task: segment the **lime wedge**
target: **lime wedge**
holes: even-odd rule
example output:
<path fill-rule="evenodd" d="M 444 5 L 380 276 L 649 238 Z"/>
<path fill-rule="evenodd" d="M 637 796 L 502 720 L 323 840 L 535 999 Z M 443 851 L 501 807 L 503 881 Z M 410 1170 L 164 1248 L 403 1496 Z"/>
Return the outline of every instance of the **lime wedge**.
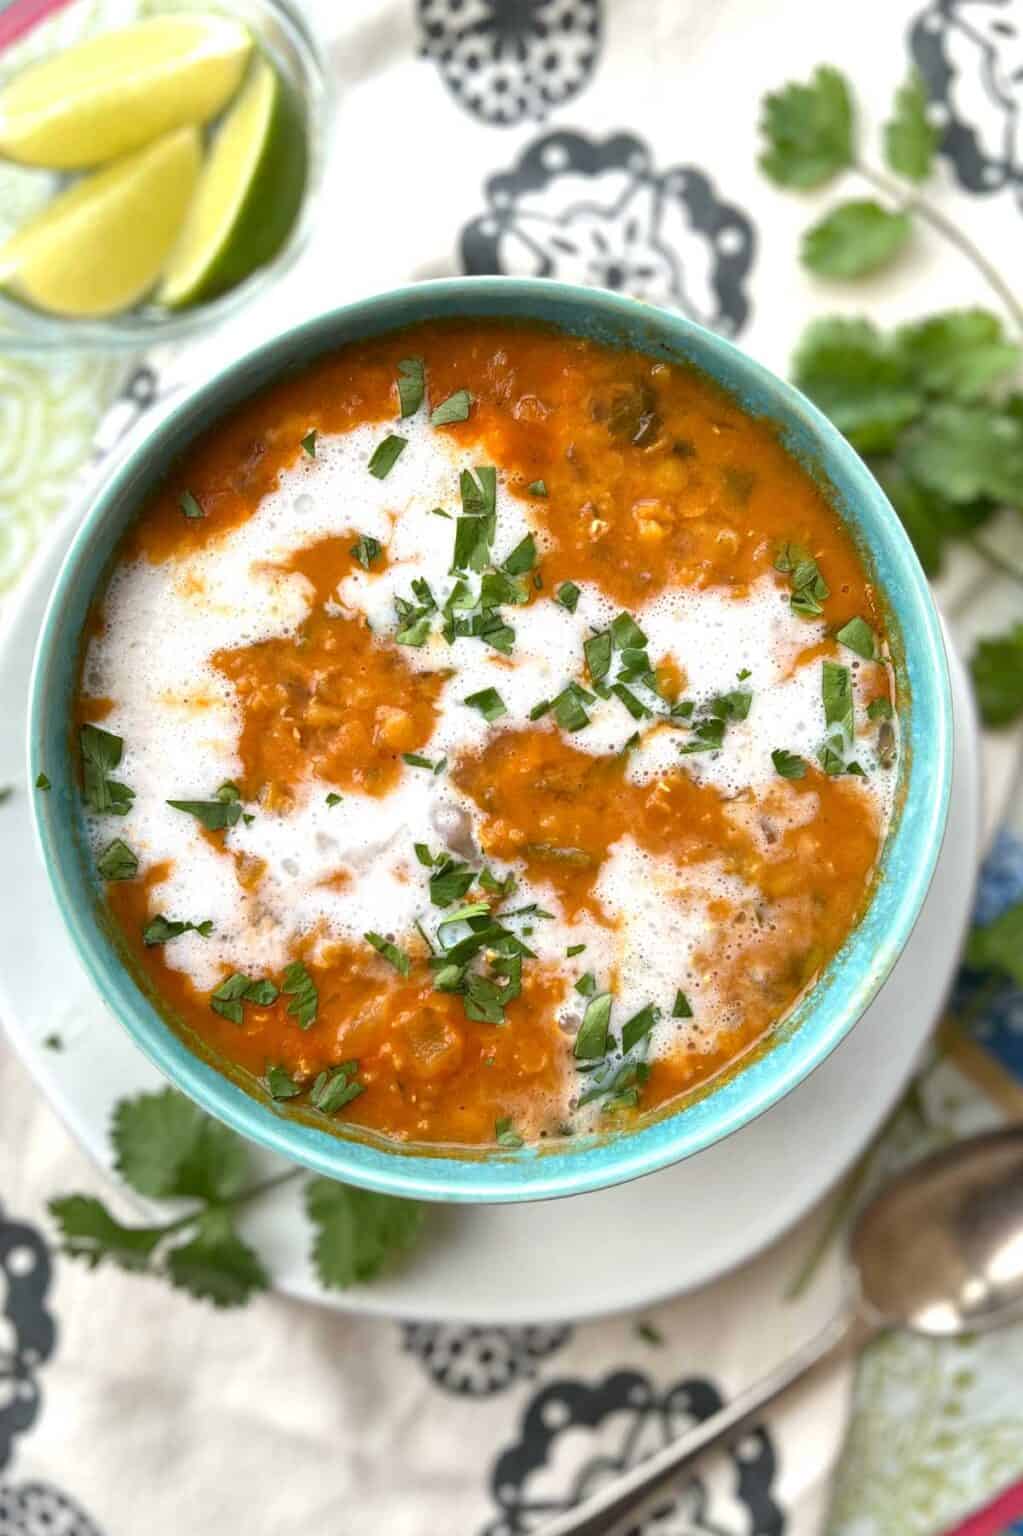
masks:
<path fill-rule="evenodd" d="M 253 44 L 249 32 L 237 22 L 217 16 L 191 13 L 159 16 L 86 40 L 23 71 L 0 94 L 0 155 L 26 164 L 57 169 L 76 169 L 96 165 L 133 150 L 179 126 L 204 122 L 222 110 L 240 83 Z"/>
<path fill-rule="evenodd" d="M 200 173 L 201 141 L 199 129 L 184 126 L 111 166 L 82 178 L 58 196 L 0 247 L 0 285 L 15 296 L 50 312 L 71 316 L 96 316 L 122 311 L 137 302 L 153 287 L 181 228 Z"/>
<path fill-rule="evenodd" d="M 248 80 L 217 131 L 181 236 L 170 258 L 157 300 L 174 309 L 212 297 L 239 282 L 276 253 L 287 237 L 301 205 L 305 185 L 307 154 L 302 108 L 273 67 L 263 58 L 256 59 Z"/>

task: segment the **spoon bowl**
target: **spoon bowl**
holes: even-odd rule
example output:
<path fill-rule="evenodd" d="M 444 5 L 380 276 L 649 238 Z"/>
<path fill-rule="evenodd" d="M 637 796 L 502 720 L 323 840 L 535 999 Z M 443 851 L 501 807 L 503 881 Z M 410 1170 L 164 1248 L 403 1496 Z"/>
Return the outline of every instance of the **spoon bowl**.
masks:
<path fill-rule="evenodd" d="M 899 1326 L 933 1337 L 998 1327 L 1023 1314 L 1023 1127 L 1018 1126 L 972 1138 L 932 1155 L 894 1179 L 869 1203 L 853 1229 L 848 1251 L 859 1276 L 861 1310 L 880 1328 Z"/>

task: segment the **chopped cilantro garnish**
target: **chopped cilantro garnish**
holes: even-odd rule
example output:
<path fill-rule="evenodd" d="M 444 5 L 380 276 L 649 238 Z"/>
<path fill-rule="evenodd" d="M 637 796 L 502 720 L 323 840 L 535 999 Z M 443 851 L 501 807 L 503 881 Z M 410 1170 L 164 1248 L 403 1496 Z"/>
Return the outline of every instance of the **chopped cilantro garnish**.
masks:
<path fill-rule="evenodd" d="M 491 687 L 477 692 L 464 698 L 464 703 L 478 710 L 486 721 L 491 722 L 507 713 L 507 708 L 497 690 Z"/>
<path fill-rule="evenodd" d="M 602 682 L 610 671 L 613 644 L 610 630 L 606 630 L 587 638 L 584 642 L 584 653 L 590 677 L 594 683 Z"/>
<path fill-rule="evenodd" d="M 693 1011 L 686 995 L 680 988 L 676 993 L 672 1011 L 672 1017 L 679 1019 L 689 1018 L 693 1016 Z"/>
<path fill-rule="evenodd" d="M 425 394 L 425 369 L 423 359 L 419 357 L 410 357 L 399 361 L 397 366 L 398 374 L 397 384 L 400 408 L 400 418 L 404 419 L 415 414 L 421 405 Z"/>
<path fill-rule="evenodd" d="M 109 773 L 120 764 L 123 750 L 123 739 L 92 724 L 84 724 L 80 731 L 80 743 L 83 761 L 83 777 L 85 797 L 91 809 L 100 814 L 126 815 L 134 797 L 134 790 L 109 778 Z"/>
<path fill-rule="evenodd" d="M 612 1003 L 611 993 L 601 993 L 590 999 L 574 1044 L 574 1056 L 581 1060 L 599 1060 L 605 1056 L 608 1048 L 608 1032 Z"/>
<path fill-rule="evenodd" d="M 138 871 L 138 858 L 128 845 L 121 839 L 114 839 L 106 847 L 97 860 L 97 870 L 101 877 L 108 882 L 120 881 L 133 879 Z"/>
<path fill-rule="evenodd" d="M 305 965 L 300 960 L 291 963 L 285 968 L 281 991 L 291 999 L 287 1008 L 288 1014 L 294 1017 L 303 1030 L 308 1029 L 316 1020 L 318 1005 L 318 991 Z"/>
<path fill-rule="evenodd" d="M 651 710 L 647 708 L 624 682 L 619 681 L 611 684 L 611 691 L 626 707 L 632 717 L 638 720 L 651 715 Z"/>
<path fill-rule="evenodd" d="M 264 1079 L 268 1091 L 272 1099 L 276 1101 L 281 1101 L 293 1098 L 302 1092 L 301 1086 L 296 1082 L 288 1071 L 281 1064 L 267 1064 Z"/>
<path fill-rule="evenodd" d="M 552 707 L 552 700 L 546 699 L 538 702 L 529 712 L 528 718 L 532 721 L 537 720 L 549 712 Z"/>
<path fill-rule="evenodd" d="M 361 535 L 356 544 L 351 547 L 350 553 L 363 568 L 368 570 L 373 561 L 380 555 L 382 547 L 379 541 L 369 535 Z"/>
<path fill-rule="evenodd" d="M 165 802 L 173 808 L 193 816 L 209 831 L 217 831 L 235 826 L 241 817 L 242 812 L 237 789 L 232 785 L 224 785 L 217 793 L 217 798 L 209 801 L 169 800 Z"/>
<path fill-rule="evenodd" d="M 620 650 L 645 648 L 647 644 L 647 638 L 629 613 L 622 611 L 612 622 L 610 627 L 615 646 Z"/>
<path fill-rule="evenodd" d="M 402 753 L 402 759 L 409 766 L 426 769 L 434 773 L 436 767 L 435 761 L 420 754 L 412 753 Z"/>
<path fill-rule="evenodd" d="M 463 388 L 455 392 L 433 410 L 430 420 L 432 426 L 437 426 L 464 421 L 468 418 L 473 397 L 468 389 Z"/>
<path fill-rule="evenodd" d="M 576 944 L 566 947 L 566 957 L 571 958 L 585 951 L 587 944 Z"/>
<path fill-rule="evenodd" d="M 170 940 L 190 931 L 196 932 L 203 937 L 209 937 L 213 930 L 212 920 L 208 919 L 197 924 L 189 921 L 168 920 L 163 914 L 156 914 L 143 929 L 143 943 L 148 947 L 164 944 Z"/>
<path fill-rule="evenodd" d="M 697 722 L 692 728 L 691 734 L 684 744 L 680 745 L 680 752 L 687 755 L 717 750 L 723 743 L 726 721 L 721 716 L 713 716 Z"/>
<path fill-rule="evenodd" d="M 42 791 L 47 791 L 51 789 L 51 781 L 44 772 L 40 772 L 35 781 L 35 787 Z M 11 791 L 7 789 L 3 796 L 4 799 L 8 798 Z"/>
<path fill-rule="evenodd" d="M 185 490 L 179 498 L 179 506 L 185 517 L 191 520 L 204 518 L 205 514 L 202 507 L 191 491 Z"/>
<path fill-rule="evenodd" d="M 494 1132 L 495 1138 L 499 1145 L 511 1149 L 521 1148 L 524 1144 L 523 1139 L 514 1129 L 512 1119 L 508 1117 L 503 1117 L 495 1120 Z"/>
<path fill-rule="evenodd" d="M 580 588 L 574 583 L 570 581 L 564 581 L 558 589 L 556 596 L 556 601 L 570 612 L 575 613 L 580 595 Z"/>
<path fill-rule="evenodd" d="M 387 477 L 407 445 L 407 439 L 395 434 L 389 434 L 376 447 L 369 461 L 368 468 L 371 475 L 381 480 Z"/>
<path fill-rule="evenodd" d="M 799 780 L 805 777 L 806 769 L 806 764 L 804 759 L 783 749 L 777 749 L 771 752 L 772 761 L 776 771 L 781 777 L 791 780 Z"/>
<path fill-rule="evenodd" d="M 307 433 L 301 440 L 301 448 L 309 458 L 315 458 L 318 434 L 317 429 L 311 429 Z"/>
<path fill-rule="evenodd" d="M 414 849 L 418 862 L 425 867 L 433 867 L 436 862 L 427 845 L 417 841 L 414 845 Z"/>
<path fill-rule="evenodd" d="M 822 698 L 826 723 L 829 728 L 837 728 L 847 741 L 851 741 L 854 733 L 853 702 L 850 673 L 848 668 L 825 659 L 822 665 Z"/>
<path fill-rule="evenodd" d="M 365 1085 L 357 1081 L 358 1061 L 348 1061 L 333 1069 L 321 1071 L 317 1076 L 310 1091 L 310 1101 L 313 1107 L 325 1114 L 335 1114 L 365 1091 Z"/>
<path fill-rule="evenodd" d="M 629 1019 L 622 1028 L 622 1051 L 626 1054 L 651 1032 L 659 1017 L 659 1010 L 652 1005 L 648 1004 Z"/>
<path fill-rule="evenodd" d="M 823 612 L 822 604 L 830 595 L 830 590 L 823 578 L 815 561 L 805 548 L 795 543 L 788 543 L 782 546 L 774 562 L 776 570 L 791 577 L 792 591 L 790 606 L 796 612 L 805 617 L 817 616 Z"/>
<path fill-rule="evenodd" d="M 542 498 L 547 496 L 548 493 L 545 481 L 541 479 L 533 482 L 528 486 L 528 490 L 531 495 Z"/>
<path fill-rule="evenodd" d="M 573 733 L 590 725 L 589 717 L 583 705 L 583 700 L 579 689 L 573 684 L 569 684 L 552 702 L 551 707 L 557 724 L 566 732 Z"/>
<path fill-rule="evenodd" d="M 503 569 L 510 575 L 520 575 L 532 570 L 536 561 L 536 548 L 533 534 L 529 533 L 514 548 L 503 563 Z"/>
<path fill-rule="evenodd" d="M 872 720 L 890 720 L 893 716 L 893 709 L 889 698 L 881 696 L 871 701 L 867 708 L 868 718 Z"/>
<path fill-rule="evenodd" d="M 714 697 L 707 706 L 709 715 L 728 721 L 741 721 L 748 717 L 752 701 L 752 693 L 747 690 L 736 689 L 725 694 Z"/>
<path fill-rule="evenodd" d="M 837 641 L 867 660 L 874 660 L 877 654 L 876 638 L 873 630 L 861 617 L 856 616 L 836 632 Z"/>
<path fill-rule="evenodd" d="M 333 791 L 326 794 L 326 803 L 328 807 L 333 807 L 341 803 L 343 797 L 339 794 Z"/>
<path fill-rule="evenodd" d="M 269 1007 L 276 1001 L 279 991 L 269 979 L 253 979 L 242 973 L 236 972 L 226 978 L 210 995 L 210 1005 L 213 1011 L 238 1025 L 243 1023 L 243 1002 L 249 1002 L 262 1007 Z"/>
<path fill-rule="evenodd" d="M 410 959 L 407 953 L 378 933 L 371 931 L 366 931 L 363 936 L 370 945 L 403 976 L 408 976 L 410 968 Z"/>
<path fill-rule="evenodd" d="M 575 983 L 575 990 L 582 996 L 589 997 L 595 994 L 597 990 L 597 986 L 596 979 L 592 972 L 586 972 Z"/>

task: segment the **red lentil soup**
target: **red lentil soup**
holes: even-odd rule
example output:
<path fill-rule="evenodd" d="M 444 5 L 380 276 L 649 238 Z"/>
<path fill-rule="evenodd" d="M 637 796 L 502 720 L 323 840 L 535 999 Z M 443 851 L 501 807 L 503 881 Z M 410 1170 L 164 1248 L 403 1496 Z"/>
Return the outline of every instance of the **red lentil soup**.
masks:
<path fill-rule="evenodd" d="M 892 676 L 878 595 L 843 521 L 771 429 L 694 370 L 523 324 L 431 324 L 343 349 L 234 410 L 187 453 L 126 535 L 83 651 L 78 717 L 90 835 L 112 916 L 170 1020 L 217 1060 L 334 1128 L 363 1127 L 403 1142 L 500 1147 L 626 1125 L 707 1083 L 763 1041 L 820 973 L 863 913 L 891 811 L 897 749 Z"/>

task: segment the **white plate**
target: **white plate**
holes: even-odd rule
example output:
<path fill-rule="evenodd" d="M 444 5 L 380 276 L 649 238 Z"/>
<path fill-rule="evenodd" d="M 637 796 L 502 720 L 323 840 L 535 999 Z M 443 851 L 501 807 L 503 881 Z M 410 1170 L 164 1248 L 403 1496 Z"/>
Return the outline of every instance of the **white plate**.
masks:
<path fill-rule="evenodd" d="M 794 1093 L 731 1138 L 672 1168 L 616 1189 L 541 1204 L 435 1209 L 422 1247 L 400 1273 L 341 1295 L 322 1292 L 307 1262 L 308 1232 L 294 1186 L 268 1198 L 245 1219 L 282 1292 L 345 1309 L 441 1321 L 518 1325 L 581 1318 L 652 1303 L 710 1280 L 755 1254 L 803 1215 L 852 1162 L 901 1093 L 949 987 L 969 911 L 979 848 L 980 776 L 975 722 L 963 669 L 955 662 L 956 748 L 950 824 L 929 896 L 908 946 L 881 993 L 845 1042 Z M 109 1171 L 108 1124 L 116 1099 L 163 1083 L 92 989 L 63 930 L 34 846 L 22 754 L 28 673 L 44 602 L 74 525 L 70 518 L 24 580 L 0 641 L 0 783 L 14 784 L 16 792 L 0 809 L 0 831 L 8 876 L 0 888 L 0 1013 L 16 1047 L 48 1099 L 92 1157 Z M 59 1053 L 42 1045 L 53 1031 L 65 1042 Z"/>

